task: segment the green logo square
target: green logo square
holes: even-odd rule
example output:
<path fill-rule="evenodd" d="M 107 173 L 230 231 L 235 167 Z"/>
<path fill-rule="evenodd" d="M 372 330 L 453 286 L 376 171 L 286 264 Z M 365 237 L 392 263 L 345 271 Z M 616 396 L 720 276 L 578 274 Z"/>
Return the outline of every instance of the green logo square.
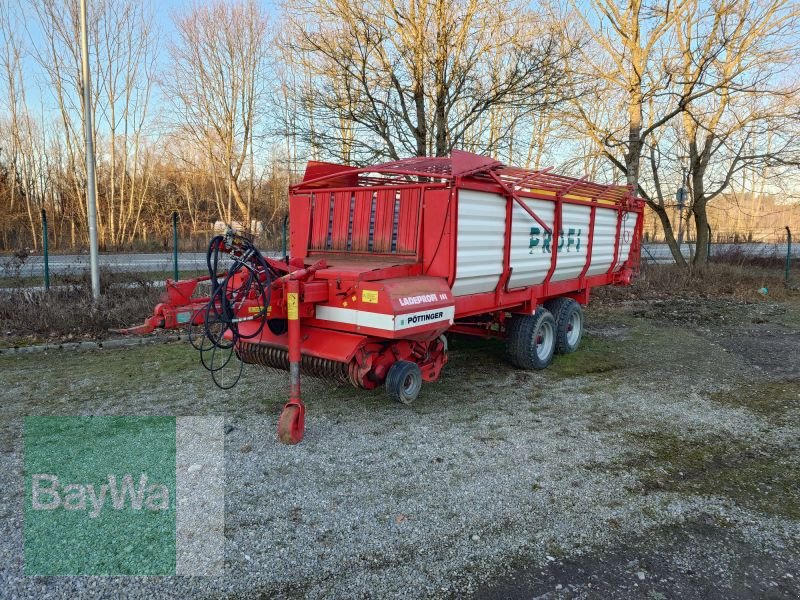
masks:
<path fill-rule="evenodd" d="M 25 506 L 24 531 L 25 575 L 174 575 L 176 567 L 176 421 L 174 417 L 27 417 L 25 421 L 24 450 Z"/>

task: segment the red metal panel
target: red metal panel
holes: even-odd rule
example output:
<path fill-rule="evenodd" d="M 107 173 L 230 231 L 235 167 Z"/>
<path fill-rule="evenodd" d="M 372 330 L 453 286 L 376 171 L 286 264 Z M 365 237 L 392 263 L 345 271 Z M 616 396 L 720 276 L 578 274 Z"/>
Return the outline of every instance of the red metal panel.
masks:
<path fill-rule="evenodd" d="M 465 176 L 469 174 L 488 170 L 489 169 L 503 166 L 503 164 L 489 157 L 479 155 L 454 149 L 451 152 L 451 174 L 454 176 Z"/>
<path fill-rule="evenodd" d="M 559 242 L 559 237 L 563 234 L 562 229 L 562 196 L 558 193 L 555 200 L 554 215 L 554 224 L 552 230 L 552 242 L 551 265 L 543 283 L 546 290 L 557 267 Z"/>
<path fill-rule="evenodd" d="M 424 196 L 424 212 L 422 216 L 422 234 L 420 251 L 424 262 L 424 270 L 426 274 L 449 278 L 452 272 L 451 255 L 453 249 L 450 217 L 455 211 L 455 190 L 436 189 L 434 190 L 426 190 Z"/>
<path fill-rule="evenodd" d="M 347 173 L 357 171 L 356 167 L 349 166 L 326 162 L 316 161 L 308 161 L 302 183 L 307 185 L 312 182 L 319 180 L 325 180 L 324 187 L 332 187 L 339 185 L 353 186 L 357 185 L 357 173 Z"/>
<path fill-rule="evenodd" d="M 351 247 L 353 252 L 364 252 L 369 250 L 369 240 L 370 220 L 374 193 L 371 189 L 355 191 L 355 200 L 352 223 L 352 240 Z"/>
<path fill-rule="evenodd" d="M 396 190 L 392 189 L 378 191 L 376 202 L 373 241 L 371 250 L 374 252 L 391 253 Z"/>
<path fill-rule="evenodd" d="M 355 333 L 321 328 L 306 324 L 305 320 L 302 324 L 302 339 L 301 350 L 302 354 L 342 362 L 347 362 L 352 358 L 356 351 L 366 340 L 365 336 Z M 262 327 L 256 337 L 247 340 L 248 342 L 268 345 L 284 349 L 288 348 L 288 335 L 274 335 L 267 327 Z M 259 330 L 259 323 L 255 321 L 245 321 L 240 324 L 240 331 L 243 337 L 255 335 Z"/>
<path fill-rule="evenodd" d="M 401 189 L 400 196 L 400 209 L 398 226 L 397 245 L 397 253 L 415 253 L 417 245 L 418 224 L 420 205 L 420 188 Z"/>
<path fill-rule="evenodd" d="M 585 264 L 579 276 L 579 283 L 582 288 L 584 284 L 586 275 L 591 265 L 593 253 L 594 235 L 595 224 L 597 207 L 594 204 L 590 209 L 590 216 L 587 247 L 586 260 Z"/>
<path fill-rule="evenodd" d="M 516 289 L 508 292 L 491 292 L 455 297 L 456 312 L 455 319 L 501 310 L 509 310 L 517 312 L 532 312 L 536 306 L 549 299 L 564 295 L 571 295 L 582 291 L 578 278 Z M 587 277 L 583 283 L 586 291 L 594 286 L 606 285 L 614 282 L 614 274 L 605 273 Z"/>
<path fill-rule="evenodd" d="M 495 289 L 498 300 L 503 290 L 507 289 L 509 280 L 511 275 L 510 259 L 512 228 L 512 220 L 513 208 L 512 201 L 514 198 L 513 194 L 504 193 L 506 203 L 505 212 L 504 240 L 503 257 L 503 263 L 502 272 Z M 523 203 L 524 208 L 528 209 L 529 207 Z"/>
<path fill-rule="evenodd" d="M 303 258 L 308 254 L 311 219 L 311 198 L 308 196 L 291 196 L 289 201 L 291 214 L 289 238 L 290 250 L 291 256 L 296 257 Z"/>
<path fill-rule="evenodd" d="M 324 250 L 326 247 L 330 214 L 330 193 L 320 192 L 312 195 L 311 249 Z"/>
<path fill-rule="evenodd" d="M 535 179 L 535 188 L 551 193 L 572 194 L 579 197 L 594 198 L 614 204 L 621 204 L 630 201 L 640 204 L 642 200 L 634 199 L 634 191 L 626 186 L 597 184 L 589 181 L 555 174 L 548 169 L 537 171 L 506 166 L 489 158 L 453 150 L 451 158 L 439 157 L 418 157 L 355 169 L 350 167 L 327 164 L 312 166 L 310 175 L 303 182 L 292 187 L 292 191 L 319 186 L 330 188 L 381 186 L 406 186 L 409 175 L 427 179 L 428 185 L 443 185 L 442 180 L 456 180 L 457 185 L 468 182 L 470 186 L 484 184 L 494 181 L 514 195 L 520 192 Z M 564 201 L 583 201 L 576 198 L 571 198 Z"/>
<path fill-rule="evenodd" d="M 343 191 L 334 193 L 334 201 L 333 216 L 331 236 L 331 250 L 347 251 L 347 244 L 350 216 L 352 192 L 348 191 Z"/>
<path fill-rule="evenodd" d="M 619 210 L 617 214 L 617 219 L 615 236 L 614 247 L 614 252 L 611 264 L 607 272 L 610 274 L 614 273 L 618 261 L 620 249 L 620 236 L 621 226 L 624 214 L 623 210 Z"/>

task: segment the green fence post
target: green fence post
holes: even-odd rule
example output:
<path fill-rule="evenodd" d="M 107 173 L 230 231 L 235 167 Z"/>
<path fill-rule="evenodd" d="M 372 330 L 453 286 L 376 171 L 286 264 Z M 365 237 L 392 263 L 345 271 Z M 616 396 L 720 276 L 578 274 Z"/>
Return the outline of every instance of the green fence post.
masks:
<path fill-rule="evenodd" d="M 178 212 L 174 211 L 172 216 L 173 224 L 173 261 L 174 281 L 179 281 L 178 253 Z"/>
<path fill-rule="evenodd" d="M 787 237 L 787 252 L 785 266 L 785 285 L 788 286 L 789 282 L 791 261 L 792 243 L 792 237 L 790 228 L 786 225 Z"/>
<path fill-rule="evenodd" d="M 44 280 L 45 290 L 49 291 L 50 286 L 49 267 L 49 257 L 48 232 L 46 210 L 43 208 L 41 209 L 42 223 L 43 257 L 44 259 Z"/>

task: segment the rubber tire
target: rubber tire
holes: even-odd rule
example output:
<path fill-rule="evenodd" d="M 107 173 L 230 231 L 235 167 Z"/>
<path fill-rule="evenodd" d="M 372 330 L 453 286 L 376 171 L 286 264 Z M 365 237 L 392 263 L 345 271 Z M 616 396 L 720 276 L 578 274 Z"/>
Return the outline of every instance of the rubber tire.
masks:
<path fill-rule="evenodd" d="M 555 354 L 567 354 L 575 352 L 578 348 L 582 339 L 584 327 L 584 318 L 581 306 L 578 302 L 571 298 L 561 297 L 548 301 L 544 305 L 554 316 L 556 320 L 556 343 Z M 580 334 L 575 342 L 571 344 L 568 339 L 568 329 L 572 316 L 577 312 L 580 316 Z"/>
<path fill-rule="evenodd" d="M 548 355 L 543 358 L 539 356 L 536 350 L 536 340 L 543 324 L 548 324 L 555 339 L 556 322 L 551 312 L 540 306 L 533 315 L 513 315 L 507 331 L 507 353 L 512 364 L 519 368 L 528 370 L 535 369 L 545 369 L 552 361 L 556 345 L 554 338 Z"/>
<path fill-rule="evenodd" d="M 385 383 L 386 389 L 390 398 L 403 404 L 411 404 L 418 396 L 422 387 L 422 375 L 419 366 L 413 362 L 400 360 L 394 363 L 390 368 L 387 375 Z"/>

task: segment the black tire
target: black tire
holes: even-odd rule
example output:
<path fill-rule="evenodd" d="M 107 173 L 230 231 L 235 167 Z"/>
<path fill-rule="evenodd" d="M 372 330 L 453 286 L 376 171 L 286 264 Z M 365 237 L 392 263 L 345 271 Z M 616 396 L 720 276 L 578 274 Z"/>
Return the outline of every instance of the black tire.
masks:
<path fill-rule="evenodd" d="M 398 402 L 405 404 L 410 404 L 416 399 L 420 392 L 422 387 L 422 376 L 419 366 L 415 363 L 408 361 L 397 361 L 389 369 L 386 379 L 385 384 L 389 397 Z"/>
<path fill-rule="evenodd" d="M 543 305 L 554 315 L 556 322 L 556 354 L 568 354 L 576 351 L 582 339 L 584 324 L 584 319 L 582 309 L 579 303 L 572 298 L 560 297 L 547 302 Z"/>
<path fill-rule="evenodd" d="M 514 315 L 507 331 L 507 349 L 510 360 L 516 367 L 523 369 L 544 369 L 552 362 L 555 346 L 556 322 L 554 316 L 546 309 L 540 306 L 533 315 Z"/>

